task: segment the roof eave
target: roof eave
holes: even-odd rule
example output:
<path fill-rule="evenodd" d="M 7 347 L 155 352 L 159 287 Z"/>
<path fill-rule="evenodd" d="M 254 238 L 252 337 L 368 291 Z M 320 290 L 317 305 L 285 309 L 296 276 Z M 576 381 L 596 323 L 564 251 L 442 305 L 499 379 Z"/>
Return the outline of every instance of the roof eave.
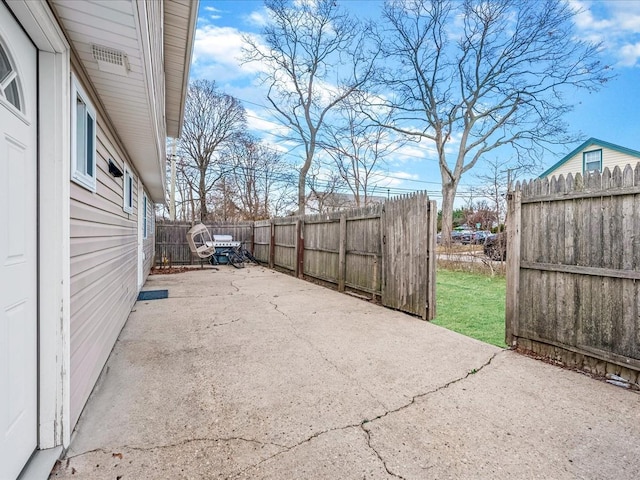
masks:
<path fill-rule="evenodd" d="M 189 76 L 198 12 L 199 0 L 186 3 L 174 0 L 165 0 L 165 16 L 164 21 L 165 41 L 165 64 L 167 97 L 166 101 L 167 137 L 180 138 L 183 123 L 184 110 L 188 88 Z M 178 45 L 169 41 L 176 28 L 181 31 L 186 32 L 185 42 Z M 179 10 L 183 15 L 166 15 L 167 10 Z"/>

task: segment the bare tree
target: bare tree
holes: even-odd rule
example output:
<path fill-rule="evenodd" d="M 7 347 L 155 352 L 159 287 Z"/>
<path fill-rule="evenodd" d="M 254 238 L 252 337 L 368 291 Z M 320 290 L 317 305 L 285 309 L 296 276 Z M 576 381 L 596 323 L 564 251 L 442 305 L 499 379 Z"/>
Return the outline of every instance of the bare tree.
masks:
<path fill-rule="evenodd" d="M 208 195 L 207 201 L 212 207 L 209 215 L 209 219 L 214 221 L 223 222 L 235 221 L 243 219 L 242 209 L 237 200 L 239 193 L 234 182 L 233 182 L 230 175 L 224 175 L 216 184 Z"/>
<path fill-rule="evenodd" d="M 372 106 L 392 109 L 395 122 L 388 127 L 436 146 L 442 182 L 443 239 L 449 240 L 454 200 L 462 175 L 474 167 L 483 154 L 508 144 L 522 157 L 539 153 L 554 143 L 564 143 L 570 139 L 563 115 L 572 109 L 572 100 L 565 97 L 567 91 L 574 95 L 576 90 L 595 91 L 611 77 L 607 67 L 598 61 L 598 45 L 582 40 L 573 32 L 573 19 L 577 12 L 565 0 L 543 0 L 534 2 L 527 0 L 388 0 L 383 10 L 385 25 L 380 37 L 381 56 L 388 66 L 380 72 L 378 99 Z"/>
<path fill-rule="evenodd" d="M 465 210 L 465 216 L 467 225 L 484 230 L 490 230 L 498 219 L 496 211 L 487 200 L 479 200 L 473 204 L 470 208 Z"/>
<path fill-rule="evenodd" d="M 340 110 L 341 115 L 332 124 L 327 126 L 326 139 L 323 144 L 324 149 L 334 161 L 340 175 L 353 195 L 355 207 L 368 206 L 372 189 L 371 181 L 380 171 L 389 155 L 397 150 L 406 143 L 403 138 L 396 135 L 393 139 L 392 132 L 379 122 L 371 123 L 366 116 L 359 113 L 355 107 L 347 102 Z"/>
<path fill-rule="evenodd" d="M 178 148 L 178 153 L 184 163 L 180 167 L 184 176 L 190 187 L 191 193 L 196 192 L 199 205 L 199 215 L 200 221 L 206 220 L 208 215 L 207 199 L 215 184 L 226 175 L 230 168 L 225 159 L 223 152 L 245 128 L 245 110 L 237 99 L 218 91 L 214 81 L 198 80 L 190 85 L 186 101 L 184 125 Z"/>
<path fill-rule="evenodd" d="M 265 69 L 261 79 L 268 85 L 268 100 L 277 113 L 279 121 L 290 129 L 293 139 L 304 147 L 304 161 L 299 171 L 298 186 L 298 213 L 304 215 L 306 178 L 316 153 L 317 143 L 328 114 L 338 105 L 364 84 L 371 74 L 372 57 L 365 49 L 367 30 L 341 10 L 335 0 L 294 1 L 288 0 L 266 0 L 265 4 L 269 12 L 270 23 L 263 31 L 264 46 L 250 36 L 245 37 L 244 61 L 249 62 L 260 62 Z"/>
<path fill-rule="evenodd" d="M 234 168 L 231 178 L 235 186 L 236 200 L 244 220 L 257 220 L 269 218 L 278 211 L 282 211 L 283 205 L 290 205 L 290 192 L 291 178 L 288 172 L 292 169 L 278 152 L 249 135 L 244 135 L 231 148 L 230 153 Z"/>
<path fill-rule="evenodd" d="M 345 182 L 341 175 L 330 169 L 322 171 L 319 166 L 315 166 L 310 175 L 309 187 L 310 192 L 307 198 L 310 208 L 315 213 L 327 213 L 333 211 L 341 210 L 353 206 L 345 194 L 340 192 L 345 189 Z"/>
<path fill-rule="evenodd" d="M 519 169 L 517 167 L 511 168 L 506 164 L 497 158 L 489 160 L 484 159 L 485 168 L 482 173 L 476 173 L 474 176 L 481 182 L 477 187 L 479 194 L 487 199 L 491 208 L 495 211 L 496 220 L 499 224 L 505 222 L 506 204 L 506 196 L 508 188 L 509 174 L 512 174 Z"/>

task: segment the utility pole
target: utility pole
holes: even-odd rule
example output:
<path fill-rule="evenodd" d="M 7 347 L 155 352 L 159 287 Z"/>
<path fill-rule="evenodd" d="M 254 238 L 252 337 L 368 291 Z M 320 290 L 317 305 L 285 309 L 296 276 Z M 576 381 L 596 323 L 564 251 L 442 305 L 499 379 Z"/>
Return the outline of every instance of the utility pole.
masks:
<path fill-rule="evenodd" d="M 175 197 L 176 175 L 176 147 L 177 141 L 174 137 L 172 145 L 171 164 L 171 173 L 170 196 L 170 220 L 175 221 L 176 214 L 175 203 Z"/>

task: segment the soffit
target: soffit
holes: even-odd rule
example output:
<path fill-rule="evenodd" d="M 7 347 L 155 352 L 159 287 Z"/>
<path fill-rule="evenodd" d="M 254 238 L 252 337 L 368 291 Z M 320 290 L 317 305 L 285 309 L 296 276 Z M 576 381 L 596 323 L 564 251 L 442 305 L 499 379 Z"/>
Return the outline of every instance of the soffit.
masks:
<path fill-rule="evenodd" d="M 77 54 L 105 111 L 134 166 L 148 190 L 154 202 L 165 202 L 165 169 L 166 155 L 164 149 L 166 133 L 163 117 L 158 118 L 158 114 L 162 115 L 163 109 L 153 104 L 163 100 L 163 92 L 154 92 L 149 86 L 154 84 L 152 60 L 152 53 L 149 44 L 153 42 L 154 26 L 149 24 L 149 17 L 140 19 L 137 2 L 129 0 L 95 1 L 52 0 L 52 4 L 69 40 Z M 126 53 L 129 68 L 125 76 L 100 69 L 93 53 L 94 44 Z"/>
<path fill-rule="evenodd" d="M 164 6 L 165 10 L 164 21 L 164 48 L 165 56 L 164 60 L 166 93 L 166 109 L 167 135 L 176 138 L 180 137 L 183 119 L 184 107 L 188 85 L 189 73 L 198 8 L 198 1 L 184 0 L 165 0 Z"/>

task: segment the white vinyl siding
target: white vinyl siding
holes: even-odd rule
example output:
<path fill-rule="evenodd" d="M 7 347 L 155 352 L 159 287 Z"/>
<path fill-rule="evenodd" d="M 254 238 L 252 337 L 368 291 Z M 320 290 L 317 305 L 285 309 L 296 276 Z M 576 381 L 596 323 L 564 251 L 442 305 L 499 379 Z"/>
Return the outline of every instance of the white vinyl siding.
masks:
<path fill-rule="evenodd" d="M 70 195 L 70 239 L 71 367 L 71 426 L 75 425 L 126 320 L 136 300 L 138 291 L 137 256 L 137 246 L 139 202 L 135 166 L 120 147 L 121 143 L 100 111 L 96 118 L 96 185 L 94 194 L 75 182 L 71 182 Z M 126 164 L 134 184 L 132 191 L 132 213 L 125 212 L 125 182 L 108 173 L 108 158 L 121 165 Z"/>
<path fill-rule="evenodd" d="M 96 114 L 93 106 L 84 90 L 75 76 L 72 76 L 71 107 L 71 179 L 94 192 L 96 188 Z"/>

